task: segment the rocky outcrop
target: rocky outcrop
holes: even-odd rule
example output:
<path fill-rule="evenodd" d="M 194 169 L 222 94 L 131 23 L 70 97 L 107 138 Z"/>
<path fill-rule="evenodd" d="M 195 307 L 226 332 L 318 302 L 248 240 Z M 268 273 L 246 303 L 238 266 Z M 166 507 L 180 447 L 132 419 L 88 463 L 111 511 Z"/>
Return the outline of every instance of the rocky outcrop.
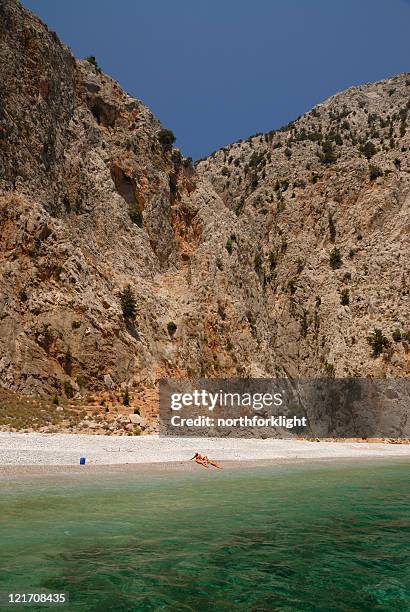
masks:
<path fill-rule="evenodd" d="M 162 376 L 404 376 L 409 374 L 409 144 L 408 120 L 410 77 L 405 75 L 338 94 L 281 131 L 257 136 L 222 149 L 195 167 L 173 147 L 158 120 L 143 103 L 127 95 L 115 81 L 102 73 L 94 61 L 77 61 L 52 32 L 14 0 L 3 0 L 0 7 L 0 224 L 0 380 L 4 388 L 30 394 L 73 394 L 120 387 L 149 388 Z M 123 316 L 119 294 L 129 284 L 135 297 L 135 317 Z M 382 331 L 381 350 L 373 351 L 367 338 L 376 328 Z"/>

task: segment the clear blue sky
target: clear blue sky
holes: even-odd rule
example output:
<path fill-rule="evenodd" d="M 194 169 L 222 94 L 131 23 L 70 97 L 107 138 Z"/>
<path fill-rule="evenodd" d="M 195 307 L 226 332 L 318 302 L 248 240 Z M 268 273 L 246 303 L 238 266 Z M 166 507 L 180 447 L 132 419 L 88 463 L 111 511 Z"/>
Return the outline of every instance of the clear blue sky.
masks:
<path fill-rule="evenodd" d="M 325 98 L 352 85 L 381 79 L 410 70 L 410 0 L 64 0 L 23 0 L 23 4 L 45 21 L 78 57 L 95 56 L 102 69 L 116 79 L 128 93 L 144 101 L 167 127 L 174 131 L 183 153 L 197 159 L 226 144 L 259 131 L 269 131 L 295 118 Z"/>

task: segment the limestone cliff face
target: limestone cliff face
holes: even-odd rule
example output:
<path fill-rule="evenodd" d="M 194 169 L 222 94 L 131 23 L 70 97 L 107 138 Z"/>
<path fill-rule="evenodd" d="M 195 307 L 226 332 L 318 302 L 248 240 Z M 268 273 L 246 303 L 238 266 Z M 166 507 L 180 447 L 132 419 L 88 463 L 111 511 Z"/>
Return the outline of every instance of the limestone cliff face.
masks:
<path fill-rule="evenodd" d="M 3 387 L 25 393 L 54 393 L 72 388 L 74 392 L 122 386 L 138 388 L 154 385 L 160 375 L 189 376 L 408 375 L 409 371 L 409 234 L 409 164 L 410 138 L 406 120 L 409 107 L 410 77 L 403 76 L 336 95 L 281 132 L 260 135 L 225 148 L 195 167 L 165 140 L 161 124 L 141 102 L 132 98 L 90 61 L 77 61 L 46 27 L 14 0 L 3 0 L 0 7 L 0 380 Z M 124 318 L 118 294 L 129 283 L 136 296 L 136 318 Z M 372 357 L 367 337 L 376 328 L 381 329 L 387 340 L 379 357 Z M 396 329 L 404 336 L 398 342 L 391 338 Z"/>
<path fill-rule="evenodd" d="M 275 373 L 293 376 L 408 376 L 410 369 L 409 343 L 410 315 L 410 74 L 404 74 L 385 81 L 353 88 L 334 96 L 279 131 L 258 135 L 219 150 L 197 166 L 198 175 L 211 183 L 228 208 L 237 216 L 229 246 L 229 266 L 248 269 L 248 277 L 258 277 L 259 307 L 252 312 L 261 361 L 270 358 Z M 382 348 L 373 350 L 367 339 L 376 328 Z"/>

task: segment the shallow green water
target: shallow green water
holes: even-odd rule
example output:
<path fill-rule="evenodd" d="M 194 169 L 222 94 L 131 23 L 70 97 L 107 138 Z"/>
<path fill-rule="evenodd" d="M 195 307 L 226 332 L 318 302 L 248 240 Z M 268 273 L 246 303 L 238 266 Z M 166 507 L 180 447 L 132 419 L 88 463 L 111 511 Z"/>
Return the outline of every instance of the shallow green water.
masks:
<path fill-rule="evenodd" d="M 188 473 L 158 473 L 149 477 L 129 475 L 99 477 L 99 482 L 77 476 L 63 478 L 61 486 L 45 481 L 1 483 L 0 514 L 0 590 L 45 589 L 70 592 L 70 604 L 64 610 L 193 610 L 197 611 L 226 610 L 344 610 L 410 610 L 410 463 L 396 462 L 388 464 L 281 466 L 255 469 Z"/>

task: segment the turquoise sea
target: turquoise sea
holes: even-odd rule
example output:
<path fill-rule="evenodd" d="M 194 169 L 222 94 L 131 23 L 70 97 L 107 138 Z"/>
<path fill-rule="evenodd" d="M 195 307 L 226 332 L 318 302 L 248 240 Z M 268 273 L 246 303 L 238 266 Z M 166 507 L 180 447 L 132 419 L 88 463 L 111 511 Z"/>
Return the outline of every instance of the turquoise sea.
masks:
<path fill-rule="evenodd" d="M 162 610 L 201 611 L 237 610 L 250 611 L 299 611 L 410 610 L 410 462 L 392 461 L 388 463 L 281 465 L 272 467 L 188 472 L 110 473 L 93 477 L 78 475 L 27 480 L 1 481 L 0 514 L 0 591 L 45 590 L 69 592 L 71 602 L 61 610 L 101 611 Z"/>

